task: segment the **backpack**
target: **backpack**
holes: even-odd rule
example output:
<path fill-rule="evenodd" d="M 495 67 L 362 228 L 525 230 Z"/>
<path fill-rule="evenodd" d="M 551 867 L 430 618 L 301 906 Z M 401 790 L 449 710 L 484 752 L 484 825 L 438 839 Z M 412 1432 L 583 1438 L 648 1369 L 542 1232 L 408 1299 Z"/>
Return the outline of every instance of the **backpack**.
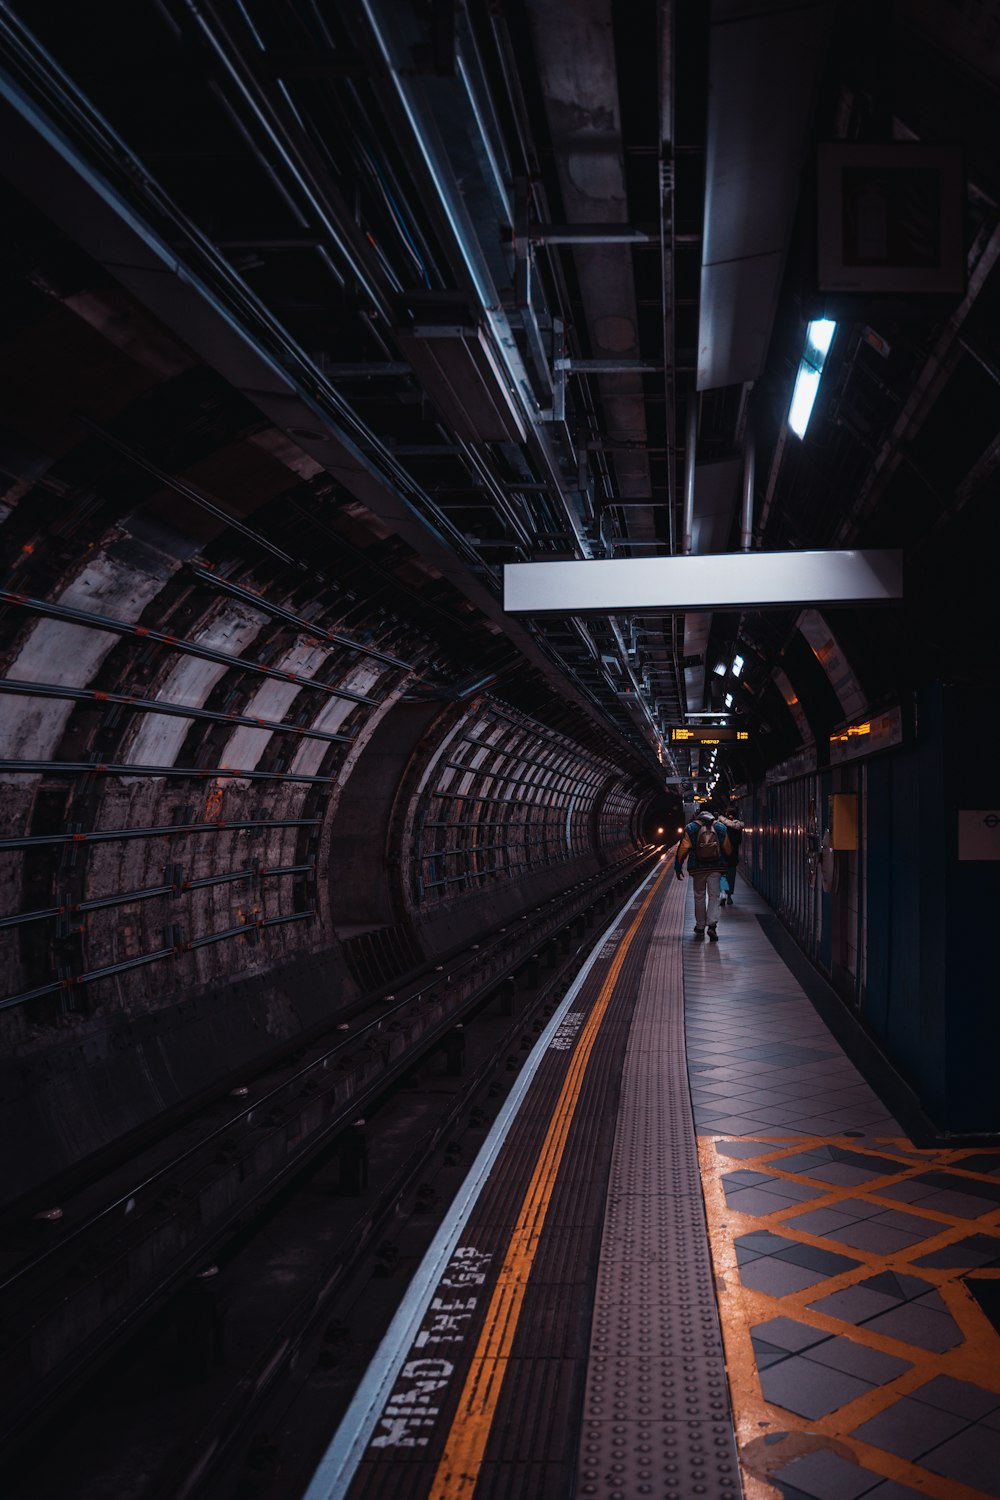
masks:
<path fill-rule="evenodd" d="M 715 826 L 699 822 L 694 848 L 696 867 L 700 869 L 710 869 L 718 867 L 721 862 L 721 844 Z"/>

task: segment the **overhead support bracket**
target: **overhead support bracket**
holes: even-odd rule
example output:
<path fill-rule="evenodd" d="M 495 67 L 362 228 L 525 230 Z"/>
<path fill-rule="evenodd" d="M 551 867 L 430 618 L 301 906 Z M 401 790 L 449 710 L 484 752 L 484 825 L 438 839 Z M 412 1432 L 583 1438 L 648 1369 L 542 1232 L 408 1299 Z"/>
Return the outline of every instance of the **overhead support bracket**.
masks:
<path fill-rule="evenodd" d="M 563 371 L 567 373 L 580 375 L 603 374 L 663 373 L 662 363 L 630 359 L 617 360 L 599 359 L 565 359 L 555 359 L 555 368 L 557 372 Z"/>
<path fill-rule="evenodd" d="M 618 223 L 574 224 L 550 224 L 534 225 L 527 230 L 526 238 L 533 244 L 575 244 L 594 245 L 659 243 L 659 232 Z"/>
<path fill-rule="evenodd" d="M 533 615 L 772 608 L 813 604 L 818 606 L 887 603 L 902 598 L 902 552 L 897 549 L 763 553 L 735 553 L 657 558 L 524 563 L 504 565 L 504 607 L 507 613 Z"/>

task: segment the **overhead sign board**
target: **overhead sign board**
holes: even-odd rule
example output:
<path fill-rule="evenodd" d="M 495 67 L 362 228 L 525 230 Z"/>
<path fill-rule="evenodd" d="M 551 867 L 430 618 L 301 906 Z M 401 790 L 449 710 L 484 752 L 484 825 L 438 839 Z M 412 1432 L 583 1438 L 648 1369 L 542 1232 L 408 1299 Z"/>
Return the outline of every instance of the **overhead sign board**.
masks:
<path fill-rule="evenodd" d="M 902 597 L 902 555 L 900 549 L 758 552 L 642 558 L 517 563 L 504 565 L 504 609 L 509 613 L 535 615 L 757 608 L 887 603 Z"/>
<path fill-rule="evenodd" d="M 903 740 L 903 721 L 901 709 L 897 706 L 883 713 L 847 726 L 830 736 L 830 765 L 858 758 L 901 744 Z"/>
<path fill-rule="evenodd" d="M 715 745 L 734 742 L 748 743 L 751 732 L 730 727 L 700 727 L 676 727 L 670 729 L 670 742 L 674 744 L 685 743 L 703 745 Z"/>

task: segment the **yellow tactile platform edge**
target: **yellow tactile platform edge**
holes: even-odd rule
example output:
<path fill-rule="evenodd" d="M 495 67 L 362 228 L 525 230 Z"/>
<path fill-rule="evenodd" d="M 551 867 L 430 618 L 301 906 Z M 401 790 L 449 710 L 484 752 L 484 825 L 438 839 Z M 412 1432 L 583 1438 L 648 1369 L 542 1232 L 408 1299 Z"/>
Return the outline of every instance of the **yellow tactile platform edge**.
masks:
<path fill-rule="evenodd" d="M 917 1150 L 906 1138 L 880 1139 L 862 1146 L 851 1137 L 739 1137 L 740 1156 L 726 1157 L 725 1146 L 734 1137 L 698 1136 L 698 1149 L 743 1483 L 746 1500 L 773 1500 L 781 1494 L 768 1479 L 796 1456 L 827 1448 L 877 1474 L 939 1500 L 981 1500 L 985 1492 L 937 1474 L 850 1435 L 852 1430 L 936 1376 L 943 1375 L 973 1383 L 1000 1395 L 1000 1337 L 962 1282 L 967 1278 L 1000 1279 L 1000 1269 L 914 1267 L 911 1261 L 978 1233 L 1000 1233 L 1000 1207 L 971 1221 L 881 1196 L 879 1191 L 930 1169 L 946 1169 L 995 1186 L 996 1178 L 963 1171 L 962 1160 L 1000 1153 L 978 1149 Z M 817 1420 L 803 1418 L 765 1400 L 751 1340 L 751 1328 L 781 1315 L 906 1360 L 913 1368 Z M 937 1290 L 965 1339 L 946 1353 L 934 1353 L 809 1309 L 808 1304 L 885 1271 L 919 1276 Z M 744 1286 L 737 1265 L 735 1239 L 764 1229 L 795 1242 L 850 1256 L 861 1263 L 853 1269 L 781 1298 Z M 940 1223 L 940 1232 L 904 1250 L 881 1256 L 796 1229 L 796 1218 L 803 1212 L 832 1207 L 846 1198 L 862 1199 Z M 899 1162 L 899 1172 L 860 1186 L 834 1188 L 800 1173 L 782 1171 L 781 1159 L 830 1145 Z M 732 1209 L 726 1202 L 723 1175 L 738 1169 L 748 1169 L 825 1189 L 824 1195 L 759 1216 Z M 747 1141 L 759 1142 L 759 1153 L 749 1157 L 743 1154 Z M 775 1431 L 788 1435 L 777 1442 L 765 1442 Z"/>

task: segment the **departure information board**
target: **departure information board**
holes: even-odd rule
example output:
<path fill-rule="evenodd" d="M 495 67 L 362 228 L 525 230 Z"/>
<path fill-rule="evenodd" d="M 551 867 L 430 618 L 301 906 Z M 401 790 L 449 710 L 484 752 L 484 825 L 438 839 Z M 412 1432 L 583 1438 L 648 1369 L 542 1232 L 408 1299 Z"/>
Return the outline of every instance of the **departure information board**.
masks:
<path fill-rule="evenodd" d="M 676 744 L 685 743 L 693 745 L 715 745 L 725 743 L 747 743 L 751 737 L 749 731 L 728 727 L 717 726 L 711 727 L 699 726 L 697 727 L 675 727 L 670 729 L 670 742 Z"/>
<path fill-rule="evenodd" d="M 904 740 L 902 710 L 897 706 L 867 720 L 850 724 L 830 737 L 830 764 L 834 765 L 901 744 Z"/>

